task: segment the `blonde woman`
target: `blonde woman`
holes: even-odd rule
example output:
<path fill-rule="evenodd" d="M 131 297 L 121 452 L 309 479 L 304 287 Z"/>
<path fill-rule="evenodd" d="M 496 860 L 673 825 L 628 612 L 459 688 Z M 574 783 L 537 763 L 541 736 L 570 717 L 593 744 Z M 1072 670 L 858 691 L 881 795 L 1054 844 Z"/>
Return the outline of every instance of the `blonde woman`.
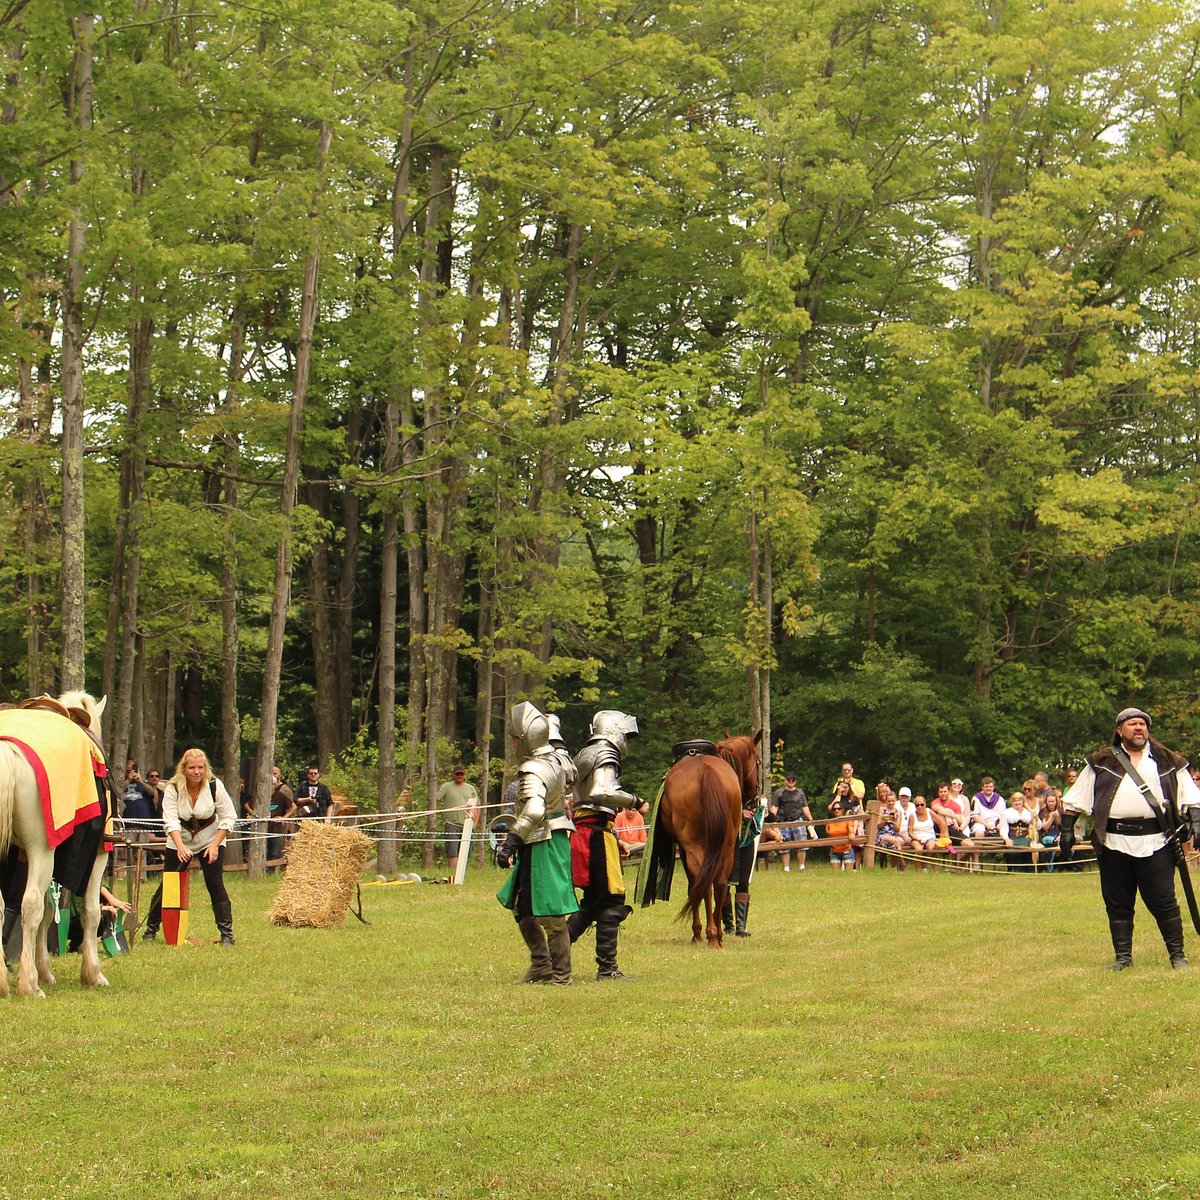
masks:
<path fill-rule="evenodd" d="M 192 747 L 184 752 L 163 794 L 163 822 L 169 844 L 164 856 L 164 871 L 186 870 L 192 858 L 198 858 L 210 898 L 222 946 L 234 946 L 231 905 L 223 880 L 224 842 L 237 821 L 233 803 L 221 781 L 215 778 L 205 751 Z M 153 940 L 161 923 L 162 891 L 161 883 L 150 908 L 143 940 Z"/>

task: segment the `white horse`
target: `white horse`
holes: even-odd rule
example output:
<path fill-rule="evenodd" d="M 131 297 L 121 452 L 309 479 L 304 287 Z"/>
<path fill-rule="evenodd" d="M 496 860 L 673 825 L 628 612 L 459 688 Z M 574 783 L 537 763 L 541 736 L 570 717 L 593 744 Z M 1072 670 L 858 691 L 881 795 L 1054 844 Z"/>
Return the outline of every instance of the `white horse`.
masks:
<path fill-rule="evenodd" d="M 24 850 L 28 863 L 28 875 L 21 905 L 22 948 L 17 980 L 17 996 L 46 997 L 40 985 L 56 982 L 50 969 L 47 935 L 52 912 L 47 896 L 54 865 L 54 853 L 49 844 L 42 804 L 34 771 L 18 747 L 10 742 L 0 740 L 0 857 L 14 842 Z M 89 876 L 82 909 L 83 933 L 81 983 L 88 987 L 109 985 L 101 970 L 96 936 L 100 915 L 100 889 L 108 857 L 102 839 Z M 98 702 L 85 692 L 68 692 L 58 699 L 63 706 L 87 711 L 92 732 L 99 738 L 101 717 L 107 698 Z M 7 971 L 0 970 L 0 998 L 8 995 Z"/>

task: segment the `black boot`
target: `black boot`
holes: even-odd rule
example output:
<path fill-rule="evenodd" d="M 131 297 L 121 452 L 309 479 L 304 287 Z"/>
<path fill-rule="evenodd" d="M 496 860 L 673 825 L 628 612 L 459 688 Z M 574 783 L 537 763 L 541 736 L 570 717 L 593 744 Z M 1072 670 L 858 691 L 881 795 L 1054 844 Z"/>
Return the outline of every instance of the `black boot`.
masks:
<path fill-rule="evenodd" d="M 545 933 L 535 917 L 527 917 L 518 920 L 518 927 L 530 952 L 531 963 L 524 975 L 515 982 L 522 983 L 550 983 L 553 979 L 553 972 L 550 954 Z"/>
<path fill-rule="evenodd" d="M 161 881 L 152 899 L 146 922 L 146 926 L 142 936 L 143 941 L 150 942 L 154 941 L 162 920 L 162 897 L 163 891 Z"/>
<path fill-rule="evenodd" d="M 3 953 L 4 964 L 19 962 L 22 938 L 20 914 L 19 906 L 5 907 L 4 912 L 2 937 Z"/>
<path fill-rule="evenodd" d="M 1110 964 L 1109 969 L 1115 971 L 1119 971 L 1132 967 L 1132 947 L 1134 923 L 1132 919 L 1119 919 L 1109 918 L 1110 932 L 1115 954 L 1114 961 Z"/>
<path fill-rule="evenodd" d="M 235 945 L 233 933 L 231 901 L 227 897 L 225 900 L 214 902 L 214 916 L 220 936 L 219 942 L 221 946 L 231 946 Z"/>
<path fill-rule="evenodd" d="M 604 910 L 598 915 L 596 922 L 596 942 L 597 980 L 628 980 L 634 978 L 622 972 L 617 965 L 617 948 L 620 924 L 628 917 L 632 910 L 629 906 L 622 905 Z"/>
<path fill-rule="evenodd" d="M 747 924 L 749 904 L 749 893 L 737 893 L 736 900 L 736 924 L 735 933 L 737 937 L 747 937 L 751 936 L 747 929 Z"/>
<path fill-rule="evenodd" d="M 734 921 L 733 917 L 734 903 L 734 890 L 730 886 L 722 909 L 722 920 L 724 932 L 732 934 L 734 931 Z"/>
<path fill-rule="evenodd" d="M 573 945 L 592 923 L 592 918 L 584 914 L 582 909 L 567 918 L 567 928 L 570 940 Z"/>
<path fill-rule="evenodd" d="M 1190 967 L 1184 951 L 1184 937 L 1182 917 L 1177 913 L 1157 918 L 1159 928 L 1169 955 L 1171 966 L 1176 970 L 1186 970 Z"/>
<path fill-rule="evenodd" d="M 571 942 L 565 921 L 562 927 L 550 933 L 546 939 L 552 965 L 552 983 L 559 985 L 570 985 L 572 981 L 571 954 Z"/>

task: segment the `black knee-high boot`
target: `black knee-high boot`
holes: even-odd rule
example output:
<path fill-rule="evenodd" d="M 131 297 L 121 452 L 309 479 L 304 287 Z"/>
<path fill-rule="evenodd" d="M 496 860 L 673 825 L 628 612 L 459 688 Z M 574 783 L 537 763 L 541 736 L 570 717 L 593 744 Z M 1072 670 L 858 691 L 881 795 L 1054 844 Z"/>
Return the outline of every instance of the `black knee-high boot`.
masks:
<path fill-rule="evenodd" d="M 1167 949 L 1172 967 L 1177 970 L 1186 970 L 1189 966 L 1184 949 L 1184 935 L 1182 919 L 1178 913 L 1157 917 L 1157 923 Z"/>
<path fill-rule="evenodd" d="M 617 949 L 620 926 L 632 911 L 628 906 L 622 905 L 603 910 L 596 918 L 596 942 L 597 980 L 627 980 L 633 978 L 620 970 L 617 963 Z"/>
<path fill-rule="evenodd" d="M 735 934 L 739 937 L 747 937 L 751 936 L 747 928 L 749 901 L 749 893 L 737 893 L 736 900 L 736 923 Z"/>
<path fill-rule="evenodd" d="M 1121 919 L 1109 918 L 1111 937 L 1115 955 L 1114 960 L 1109 966 L 1109 970 L 1118 971 L 1126 969 L 1132 965 L 1132 947 L 1134 923 L 1132 919 Z"/>
<path fill-rule="evenodd" d="M 214 901 L 213 907 L 215 920 L 220 936 L 220 946 L 231 946 L 235 945 L 232 920 L 232 905 L 229 899 Z"/>
<path fill-rule="evenodd" d="M 727 893 L 722 911 L 722 918 L 723 928 L 725 933 L 734 933 L 734 888 L 730 886 Z"/>

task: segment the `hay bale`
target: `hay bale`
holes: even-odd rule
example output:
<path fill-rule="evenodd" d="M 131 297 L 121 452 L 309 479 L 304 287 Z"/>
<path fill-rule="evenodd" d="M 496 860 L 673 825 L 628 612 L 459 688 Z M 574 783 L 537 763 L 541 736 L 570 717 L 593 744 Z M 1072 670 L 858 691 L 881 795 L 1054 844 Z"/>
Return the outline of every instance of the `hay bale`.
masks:
<path fill-rule="evenodd" d="M 291 841 L 284 879 L 268 917 L 276 924 L 328 928 L 344 921 L 365 863 L 374 850 L 370 839 L 358 830 L 306 819 Z"/>

